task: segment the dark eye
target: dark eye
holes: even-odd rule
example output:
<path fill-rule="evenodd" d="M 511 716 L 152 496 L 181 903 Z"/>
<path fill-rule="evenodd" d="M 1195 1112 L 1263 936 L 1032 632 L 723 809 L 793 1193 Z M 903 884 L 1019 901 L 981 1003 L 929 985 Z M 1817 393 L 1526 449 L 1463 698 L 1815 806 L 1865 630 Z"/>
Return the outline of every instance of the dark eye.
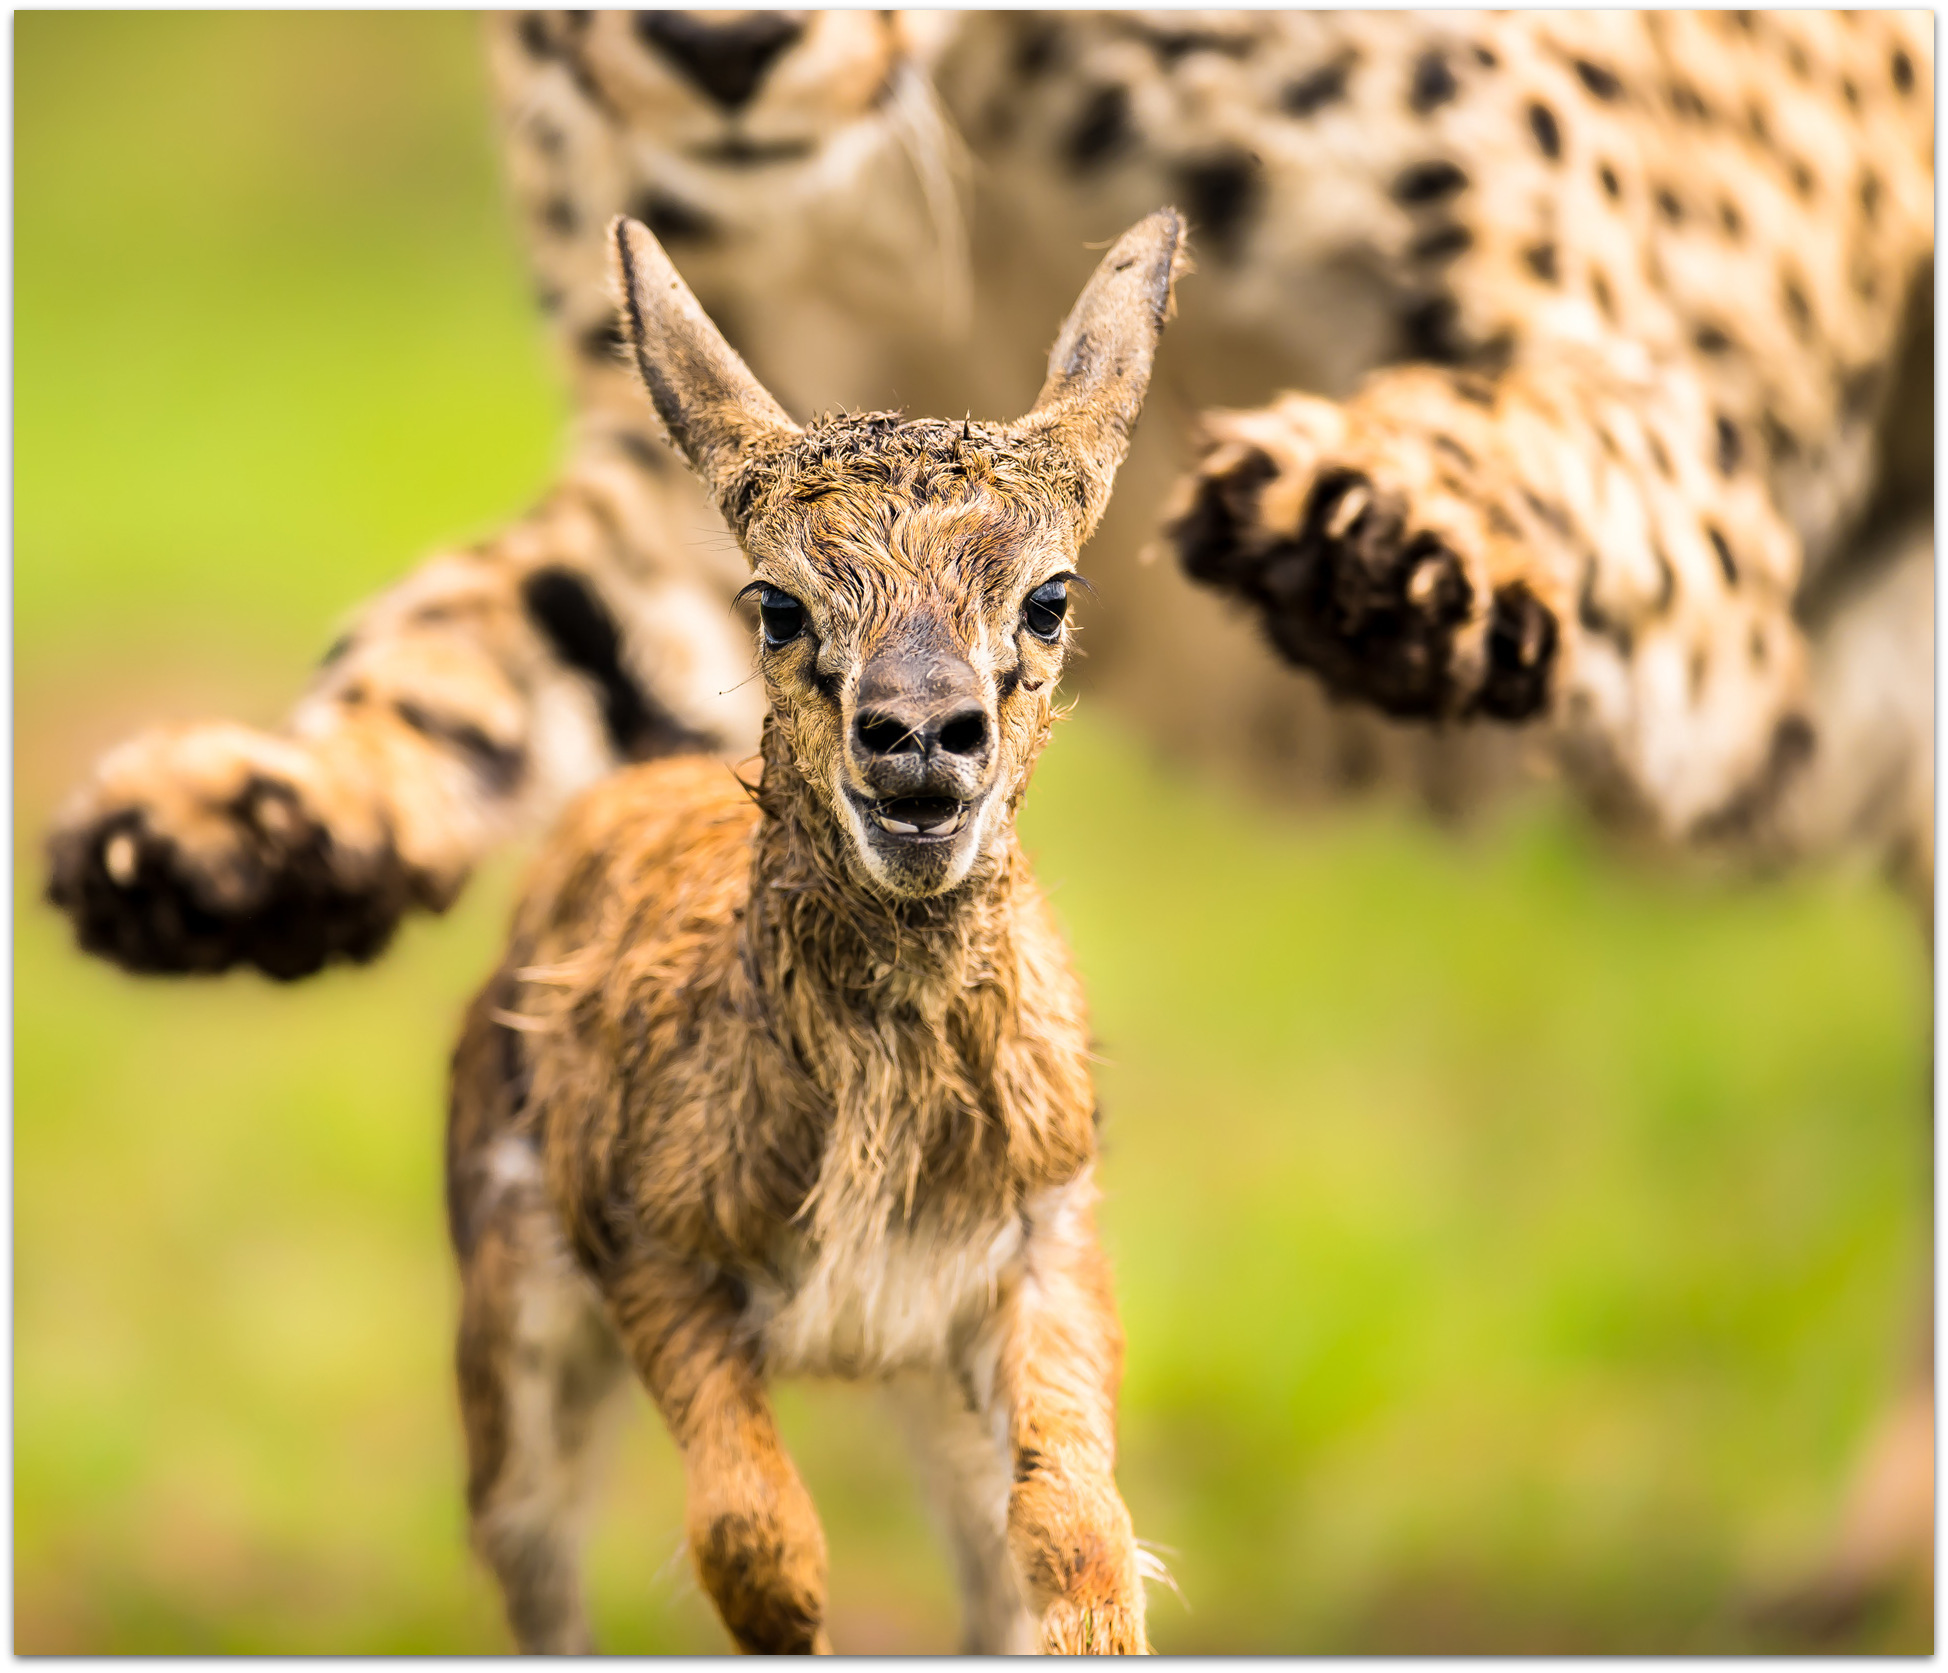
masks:
<path fill-rule="evenodd" d="M 1034 590 L 1025 601 L 1022 610 L 1022 621 L 1029 631 L 1045 641 L 1054 641 L 1059 636 L 1067 607 L 1067 583 L 1061 578 L 1044 583 Z"/>
<path fill-rule="evenodd" d="M 764 640 L 771 647 L 782 646 L 799 636 L 805 625 L 805 612 L 800 602 L 787 593 L 767 586 L 760 591 L 760 610 Z"/>

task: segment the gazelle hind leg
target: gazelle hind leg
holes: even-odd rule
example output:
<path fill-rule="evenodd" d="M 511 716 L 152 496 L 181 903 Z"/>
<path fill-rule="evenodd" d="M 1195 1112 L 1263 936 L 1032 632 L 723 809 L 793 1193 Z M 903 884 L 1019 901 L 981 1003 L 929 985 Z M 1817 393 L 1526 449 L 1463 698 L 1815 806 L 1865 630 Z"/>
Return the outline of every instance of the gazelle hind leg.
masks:
<path fill-rule="evenodd" d="M 580 1593 L 580 1547 L 598 1464 L 627 1367 L 595 1288 L 574 1265 L 551 1211 L 539 1200 L 538 1183 L 508 1191 L 482 1229 L 465 1263 L 457 1368 L 469 1463 L 468 1498 L 474 1546 L 497 1577 L 514 1637 L 523 1652 L 585 1653 L 593 1649 Z M 510 1168 L 536 1166 L 524 1141 L 507 1137 L 496 1142 Z"/>
<path fill-rule="evenodd" d="M 1021 1593 L 1005 1533 L 1011 1475 L 1006 1442 L 992 1416 L 971 1409 L 959 1386 L 946 1378 L 914 1375 L 889 1384 L 888 1401 L 903 1430 L 952 1553 L 963 1605 L 962 1653 L 977 1654 L 1032 1654 L 1037 1646 L 1037 1624 Z"/>

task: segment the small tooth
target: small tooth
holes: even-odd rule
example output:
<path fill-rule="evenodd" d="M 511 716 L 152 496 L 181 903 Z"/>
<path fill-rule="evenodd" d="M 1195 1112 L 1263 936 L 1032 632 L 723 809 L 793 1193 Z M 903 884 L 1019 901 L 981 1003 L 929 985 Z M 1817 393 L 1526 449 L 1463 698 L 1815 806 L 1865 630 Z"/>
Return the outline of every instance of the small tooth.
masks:
<path fill-rule="evenodd" d="M 134 838 L 126 832 L 120 832 L 110 838 L 103 851 L 103 864 L 112 880 L 119 885 L 126 886 L 134 881 L 137 871 L 138 850 Z"/>
<path fill-rule="evenodd" d="M 1439 563 L 1431 559 L 1418 566 L 1411 576 L 1406 589 L 1406 597 L 1416 608 L 1425 608 L 1431 601 L 1441 578 L 1441 569 Z"/>

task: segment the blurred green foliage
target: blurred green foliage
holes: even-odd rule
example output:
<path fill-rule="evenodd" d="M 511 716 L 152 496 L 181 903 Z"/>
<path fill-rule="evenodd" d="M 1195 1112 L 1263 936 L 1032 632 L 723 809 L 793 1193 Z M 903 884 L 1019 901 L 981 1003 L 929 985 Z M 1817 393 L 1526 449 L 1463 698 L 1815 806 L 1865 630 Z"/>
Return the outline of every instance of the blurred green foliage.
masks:
<path fill-rule="evenodd" d="M 1166 1550 L 1184 1597 L 1155 1596 L 1152 1630 L 1165 1650 L 1752 1648 L 1741 1601 L 1818 1549 L 1860 1439 L 1897 1380 L 1927 1254 L 1926 962 L 1902 909 L 1864 878 L 1727 887 L 1622 870 L 1555 808 L 1526 806 L 1459 840 L 1375 807 L 1301 820 L 1264 811 L 1154 764 L 1111 716 L 1087 704 L 1056 736 L 1024 822 L 1090 984 L 1105 1060 L 1107 1222 L 1130 1339 L 1122 1479 L 1140 1530 Z M 494 1651 L 505 1643 L 491 1591 L 466 1554 L 448 1364 L 453 1292 L 438 1185 L 444 1059 L 465 994 L 487 969 L 507 907 L 512 860 L 491 866 L 448 920 L 411 924 L 379 967 L 302 984 L 137 982 L 78 956 L 39 898 L 39 831 L 92 752 L 142 720 L 211 709 L 268 723 L 342 612 L 437 541 L 492 527 L 546 483 L 562 416 L 502 205 L 473 24 L 459 15 L 21 14 L 16 21 L 15 1636 L 20 1651 Z M 845 1649 L 946 1649 L 954 1631 L 947 1571 L 864 1392 L 787 1389 L 784 1420 L 829 1523 L 835 1640 Z M 724 1643 L 678 1552 L 680 1486 L 670 1444 L 646 1415 L 630 1428 L 590 1560 L 599 1635 L 611 1650 L 713 1650 Z M 1855 1647 L 1927 1647 L 1926 1611 L 1871 1622 Z"/>

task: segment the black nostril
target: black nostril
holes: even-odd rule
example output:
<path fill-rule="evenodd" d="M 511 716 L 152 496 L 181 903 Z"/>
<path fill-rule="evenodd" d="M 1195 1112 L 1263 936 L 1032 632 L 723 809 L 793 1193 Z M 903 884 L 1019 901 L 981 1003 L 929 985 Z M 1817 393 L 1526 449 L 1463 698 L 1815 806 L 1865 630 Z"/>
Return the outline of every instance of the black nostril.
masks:
<path fill-rule="evenodd" d="M 899 753 L 922 753 L 925 747 L 924 740 L 910 723 L 894 715 L 868 711 L 858 715 L 855 729 L 859 741 L 870 754 L 889 755 Z"/>
<path fill-rule="evenodd" d="M 961 756 L 977 754 L 984 748 L 987 738 L 987 718 L 982 710 L 967 710 L 953 716 L 940 727 L 937 737 L 938 746 L 945 753 Z"/>
<path fill-rule="evenodd" d="M 749 102 L 775 60 L 801 37 L 804 23 L 795 15 L 771 12 L 751 12 L 731 23 L 709 24 L 681 11 L 638 11 L 632 19 L 639 38 L 678 67 L 718 104 L 733 112 Z"/>

